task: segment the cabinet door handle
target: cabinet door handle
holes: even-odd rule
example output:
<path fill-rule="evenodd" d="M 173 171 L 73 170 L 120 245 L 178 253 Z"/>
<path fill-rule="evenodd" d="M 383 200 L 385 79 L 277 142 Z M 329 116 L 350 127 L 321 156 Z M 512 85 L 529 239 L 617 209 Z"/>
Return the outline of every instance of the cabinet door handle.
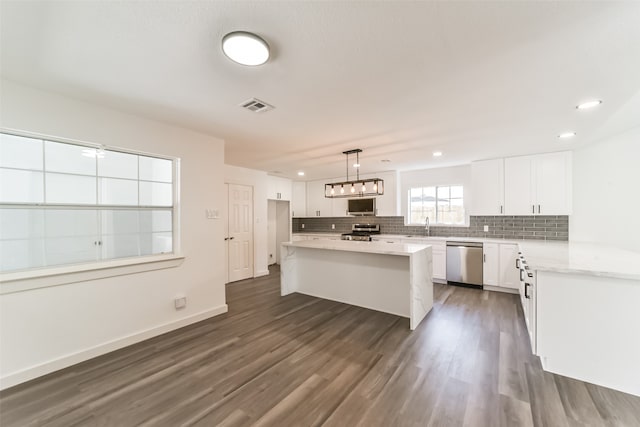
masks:
<path fill-rule="evenodd" d="M 528 288 L 530 285 L 530 284 L 525 282 L 525 298 L 530 299 L 530 295 L 528 293 Z"/>
<path fill-rule="evenodd" d="M 535 214 L 535 205 L 532 205 L 532 214 Z"/>
<path fill-rule="evenodd" d="M 503 205 L 501 205 L 500 208 L 500 212 L 502 215 L 503 211 Z"/>
<path fill-rule="evenodd" d="M 223 239 L 226 241 L 227 241 L 230 239 L 227 237 Z"/>
<path fill-rule="evenodd" d="M 229 240 L 233 240 L 235 238 L 233 237 L 229 237 Z"/>
<path fill-rule="evenodd" d="M 538 212 L 540 215 L 541 211 L 541 205 L 538 205 Z"/>
<path fill-rule="evenodd" d="M 516 265 L 516 269 L 520 269 L 520 265 L 519 263 L 520 259 L 518 258 L 517 257 L 515 261 Z"/>
<path fill-rule="evenodd" d="M 483 254 L 483 262 L 486 263 L 486 254 Z"/>

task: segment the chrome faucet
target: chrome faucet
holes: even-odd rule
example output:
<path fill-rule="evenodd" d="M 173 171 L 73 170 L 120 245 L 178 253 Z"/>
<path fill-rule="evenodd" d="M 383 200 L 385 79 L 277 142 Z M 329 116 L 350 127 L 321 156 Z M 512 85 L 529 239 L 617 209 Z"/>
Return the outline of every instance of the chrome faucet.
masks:
<path fill-rule="evenodd" d="M 430 226 L 429 217 L 426 217 L 425 222 L 425 226 L 426 236 L 430 236 Z"/>

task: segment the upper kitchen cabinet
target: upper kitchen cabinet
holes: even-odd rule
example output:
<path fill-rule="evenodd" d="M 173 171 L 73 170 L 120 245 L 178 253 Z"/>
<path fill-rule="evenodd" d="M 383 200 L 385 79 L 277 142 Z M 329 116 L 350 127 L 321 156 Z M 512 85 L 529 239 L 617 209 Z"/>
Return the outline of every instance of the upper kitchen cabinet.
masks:
<path fill-rule="evenodd" d="M 470 215 L 500 215 L 504 214 L 504 206 L 505 186 L 504 159 L 495 159 L 475 162 L 471 164 L 472 181 L 472 195 Z"/>
<path fill-rule="evenodd" d="M 323 217 L 331 217 L 333 213 L 332 199 L 325 197 L 325 183 L 330 182 L 329 180 L 320 180 L 318 181 L 309 181 L 306 183 L 307 201 L 306 217 L 312 217 L 316 216 Z"/>
<path fill-rule="evenodd" d="M 267 189 L 268 199 L 275 200 L 291 200 L 292 196 L 292 183 L 289 179 L 271 176 L 268 176 Z"/>
<path fill-rule="evenodd" d="M 559 152 L 537 155 L 508 158 L 504 160 L 505 182 L 505 214 L 510 215 L 570 215 L 572 210 L 572 175 L 571 152 Z"/>
<path fill-rule="evenodd" d="M 536 213 L 543 215 L 570 215 L 572 211 L 572 159 L 571 152 L 561 152 L 559 153 L 552 153 L 536 156 L 535 178 L 536 198 Z"/>
<path fill-rule="evenodd" d="M 306 182 L 293 182 L 292 187 L 291 211 L 292 217 L 306 217 Z"/>
<path fill-rule="evenodd" d="M 325 198 L 324 185 L 331 182 L 336 182 L 343 181 L 345 178 L 335 178 L 316 181 L 311 181 L 307 182 L 306 193 L 307 203 L 306 216 L 311 217 L 317 216 L 324 217 L 334 217 L 347 216 L 348 202 L 348 198 Z M 398 180 L 396 171 L 390 171 L 382 173 L 364 174 L 360 175 L 361 179 L 379 178 L 384 180 L 384 194 L 376 197 L 376 216 L 395 216 L 399 215 L 398 194 L 397 188 Z M 355 179 L 355 177 L 350 177 L 350 179 Z"/>
<path fill-rule="evenodd" d="M 384 180 L 384 194 L 376 197 L 376 216 L 396 216 L 400 215 L 399 205 L 398 174 L 396 171 L 389 171 L 387 172 L 377 173 L 362 175 L 363 178 L 379 178 Z"/>

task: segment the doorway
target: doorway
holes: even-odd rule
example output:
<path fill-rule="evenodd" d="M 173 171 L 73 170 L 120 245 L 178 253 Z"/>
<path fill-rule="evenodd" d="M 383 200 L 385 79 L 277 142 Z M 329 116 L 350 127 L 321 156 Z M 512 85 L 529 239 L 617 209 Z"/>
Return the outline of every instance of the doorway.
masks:
<path fill-rule="evenodd" d="M 253 187 L 244 185 L 232 184 L 224 184 L 227 189 L 228 205 L 228 220 L 225 225 L 225 239 L 227 271 L 227 282 L 232 282 L 253 277 Z"/>
<path fill-rule="evenodd" d="M 268 265 L 280 264 L 280 253 L 281 243 L 291 241 L 291 235 L 290 210 L 290 201 L 274 200 L 269 199 L 268 202 L 268 213 L 267 217 L 268 225 L 267 229 L 268 233 Z"/>

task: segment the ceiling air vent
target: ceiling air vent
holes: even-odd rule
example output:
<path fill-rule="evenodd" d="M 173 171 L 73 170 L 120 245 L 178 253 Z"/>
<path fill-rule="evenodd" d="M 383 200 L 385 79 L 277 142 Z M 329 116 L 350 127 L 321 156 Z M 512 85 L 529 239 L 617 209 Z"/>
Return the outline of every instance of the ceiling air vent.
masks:
<path fill-rule="evenodd" d="M 267 103 L 256 98 L 251 99 L 246 101 L 239 105 L 244 108 L 253 112 L 259 113 L 260 112 L 265 112 L 274 109 L 275 107 Z"/>

